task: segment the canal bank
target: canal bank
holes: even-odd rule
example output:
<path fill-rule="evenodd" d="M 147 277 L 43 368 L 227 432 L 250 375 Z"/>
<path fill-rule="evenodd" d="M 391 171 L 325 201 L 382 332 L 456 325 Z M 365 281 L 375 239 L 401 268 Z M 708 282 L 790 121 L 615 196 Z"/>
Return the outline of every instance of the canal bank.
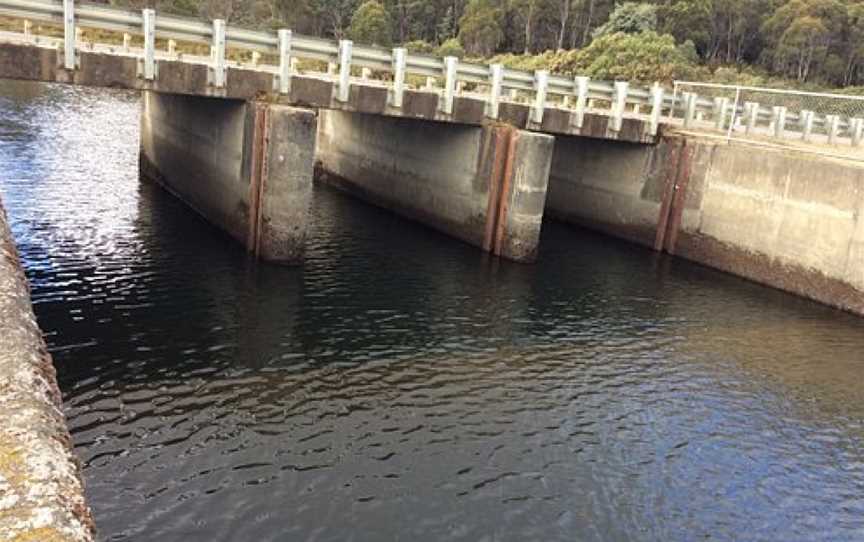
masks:
<path fill-rule="evenodd" d="M 59 541 L 80 542 L 94 540 L 94 523 L 85 500 L 79 464 L 72 451 L 72 443 L 64 415 L 54 367 L 32 310 L 29 290 L 11 234 L 3 207 L 0 201 L 0 421 L 0 541 Z"/>

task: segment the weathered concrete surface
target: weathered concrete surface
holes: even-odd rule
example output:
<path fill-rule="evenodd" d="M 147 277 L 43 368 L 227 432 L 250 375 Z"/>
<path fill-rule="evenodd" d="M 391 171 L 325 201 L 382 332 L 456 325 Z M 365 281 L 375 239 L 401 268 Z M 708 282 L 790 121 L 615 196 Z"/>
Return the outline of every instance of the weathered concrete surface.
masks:
<path fill-rule="evenodd" d="M 589 227 L 648 246 L 654 246 L 665 184 L 664 158 L 670 151 L 668 142 L 664 142 L 658 147 L 603 141 L 578 137 L 556 137 L 546 207 L 550 216 L 572 223 Z"/>
<path fill-rule="evenodd" d="M 264 260 L 283 263 L 299 263 L 303 258 L 312 185 L 317 119 L 312 111 L 265 103 L 145 92 L 142 107 L 141 142 L 141 171 L 143 176 L 156 180 L 216 226 L 224 230 Z"/>
<path fill-rule="evenodd" d="M 79 465 L 72 452 L 71 437 L 66 427 L 53 366 L 32 310 L 28 288 L 11 236 L 3 209 L 0 203 L 0 421 L 0 541 L 91 541 L 94 536 L 94 526 L 90 511 L 85 502 Z"/>
<path fill-rule="evenodd" d="M 653 147 L 558 137 L 550 182 L 547 210 L 559 219 L 596 229 L 864 316 L 864 163 L 793 151 L 672 134 Z"/>
<path fill-rule="evenodd" d="M 162 93 L 220 97 L 241 100 L 260 100 L 292 106 L 329 109 L 396 117 L 433 120 L 449 123 L 480 125 L 488 121 L 485 116 L 486 102 L 481 96 L 467 94 L 455 96 L 452 113 L 444 113 L 438 91 L 406 90 L 402 107 L 393 107 L 388 99 L 388 89 L 379 82 L 353 80 L 348 101 L 342 102 L 337 99 L 333 79 L 323 74 L 293 74 L 288 94 L 280 95 L 274 91 L 274 75 L 249 66 L 231 66 L 227 68 L 225 88 L 216 88 L 208 80 L 208 66 L 187 61 L 162 59 L 157 60 L 157 77 L 149 82 L 138 75 L 138 58 L 121 53 L 119 46 L 112 52 L 82 48 L 78 50 L 79 66 L 75 71 L 65 70 L 58 49 L 30 44 L 0 43 L 0 78 L 18 79 L 106 87 L 157 91 Z M 582 128 L 576 128 L 573 111 L 552 106 L 546 107 L 541 123 L 530 121 L 530 105 L 503 101 L 497 121 L 520 128 L 555 134 L 581 135 L 585 137 L 653 144 L 659 137 L 650 133 L 650 124 L 644 118 L 625 118 L 620 131 L 610 130 L 609 116 L 595 112 L 586 114 Z"/>
<path fill-rule="evenodd" d="M 517 261 L 531 262 L 536 258 L 554 139 L 550 136 L 521 131 L 502 125 L 479 127 L 422 122 L 332 111 L 321 111 L 317 149 L 317 176 L 321 179 L 373 203 L 418 221 L 487 251 Z"/>
<path fill-rule="evenodd" d="M 679 212 L 684 216 L 666 237 L 665 248 L 668 252 L 849 311 L 864 315 L 864 163 L 830 158 L 793 151 L 723 144 L 688 136 L 680 161 L 676 195 L 670 210 L 670 226 Z"/>

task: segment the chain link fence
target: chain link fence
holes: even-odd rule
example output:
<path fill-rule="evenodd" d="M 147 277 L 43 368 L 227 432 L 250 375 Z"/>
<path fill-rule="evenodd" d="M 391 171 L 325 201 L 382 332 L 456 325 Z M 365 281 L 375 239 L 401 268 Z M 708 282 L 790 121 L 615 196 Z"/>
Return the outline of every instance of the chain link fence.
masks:
<path fill-rule="evenodd" d="M 748 138 L 767 137 L 837 145 L 846 145 L 860 153 L 864 136 L 864 96 L 858 96 L 694 82 L 675 81 L 671 117 L 682 119 L 685 125 L 724 132 L 728 138 Z"/>

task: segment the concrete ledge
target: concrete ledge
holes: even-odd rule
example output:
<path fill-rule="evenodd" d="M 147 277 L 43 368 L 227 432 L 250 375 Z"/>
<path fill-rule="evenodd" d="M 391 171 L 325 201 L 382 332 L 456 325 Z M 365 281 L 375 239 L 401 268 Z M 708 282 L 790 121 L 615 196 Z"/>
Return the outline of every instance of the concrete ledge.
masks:
<path fill-rule="evenodd" d="M 86 504 L 79 465 L 72 452 L 71 438 L 61 408 L 61 397 L 51 359 L 33 314 L 28 288 L 11 236 L 4 212 L 0 203 L 0 421 L 0 540 L 17 541 L 90 541 L 94 539 L 94 525 L 90 511 Z"/>

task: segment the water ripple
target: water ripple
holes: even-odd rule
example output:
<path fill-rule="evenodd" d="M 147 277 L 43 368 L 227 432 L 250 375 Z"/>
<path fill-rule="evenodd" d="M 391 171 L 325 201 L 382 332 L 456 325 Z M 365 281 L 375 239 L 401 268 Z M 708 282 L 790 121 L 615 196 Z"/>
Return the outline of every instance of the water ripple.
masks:
<path fill-rule="evenodd" d="M 156 187 L 137 179 L 138 97 L 123 93 L 0 82 L 0 186 L 33 288 L 34 303 L 57 363 L 72 432 L 85 468 L 89 495 L 105 540 L 742 540 L 847 540 L 864 538 L 864 390 L 861 386 L 862 321 L 724 275 L 555 224 L 545 224 L 540 265 L 522 266 L 504 263 L 415 225 L 322 188 L 315 190 L 308 262 L 297 270 L 251 265 L 240 249 Z"/>

